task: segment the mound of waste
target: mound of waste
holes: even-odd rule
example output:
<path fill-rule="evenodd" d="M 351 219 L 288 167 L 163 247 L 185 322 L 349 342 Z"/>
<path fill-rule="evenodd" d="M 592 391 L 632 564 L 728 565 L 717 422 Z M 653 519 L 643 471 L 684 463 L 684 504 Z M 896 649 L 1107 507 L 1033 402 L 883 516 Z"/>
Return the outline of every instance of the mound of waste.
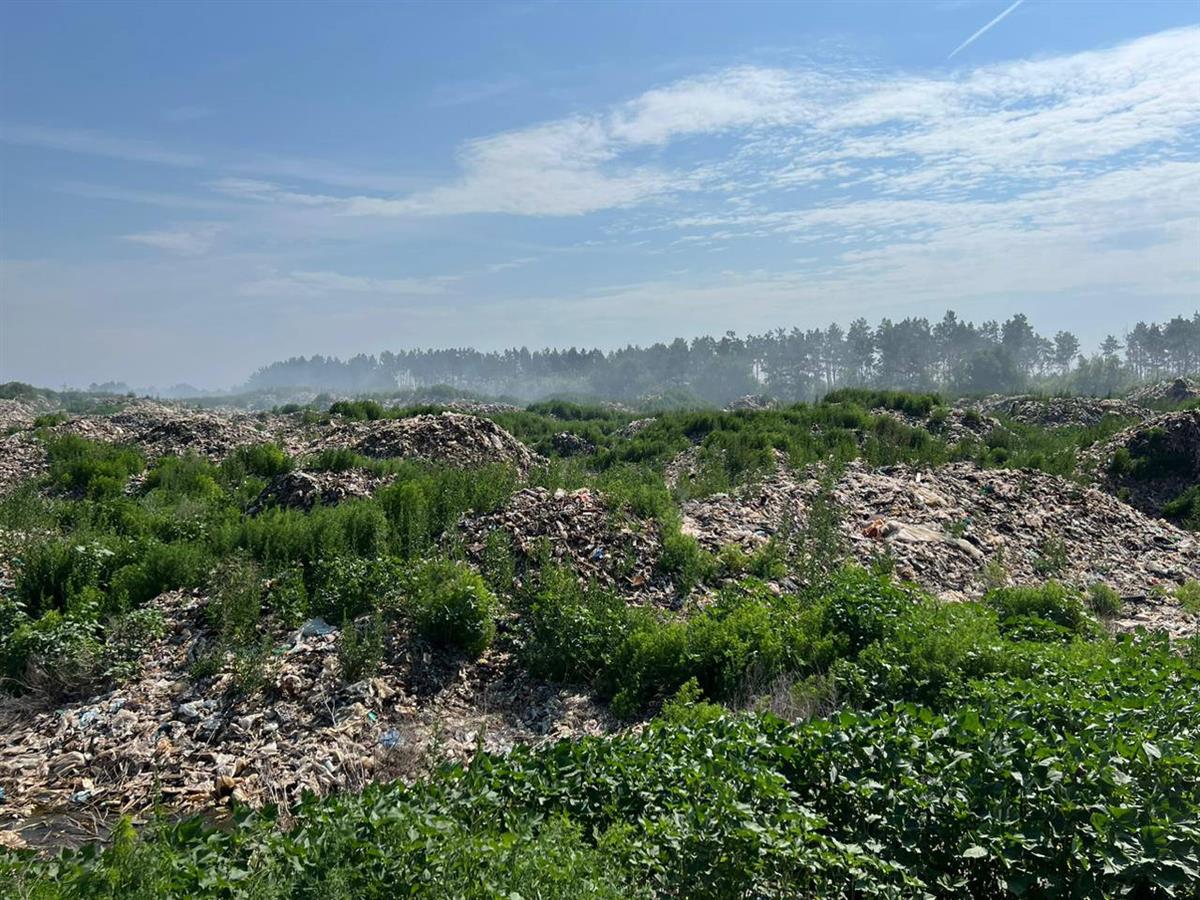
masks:
<path fill-rule="evenodd" d="M 893 558 L 897 574 L 949 600 L 978 596 L 999 572 L 1015 584 L 1036 584 L 1053 577 L 1083 586 L 1102 580 L 1127 598 L 1154 603 L 1155 594 L 1190 579 L 1200 579 L 1200 541 L 1193 535 L 1145 515 L 1100 490 L 1038 472 L 980 468 L 968 463 L 955 463 L 927 472 L 900 465 L 876 470 L 859 463 L 850 465 L 831 487 L 831 498 L 843 515 L 841 529 L 850 554 L 867 564 L 884 554 Z M 822 489 L 817 478 L 799 478 L 782 467 L 771 477 L 741 493 L 688 501 L 683 505 L 684 529 L 712 551 L 733 543 L 750 550 L 773 537 L 785 537 L 789 528 L 804 528 L 810 506 Z M 1185 616 L 1175 624 L 1185 631 L 1196 626 Z"/>
<path fill-rule="evenodd" d="M 465 549 L 475 562 L 484 559 L 489 535 L 498 530 L 505 535 L 520 563 L 537 562 L 544 544 L 554 560 L 571 566 L 582 580 L 595 582 L 618 591 L 633 603 L 671 605 L 675 592 L 669 579 L 654 570 L 661 551 L 655 524 L 630 517 L 621 522 L 596 493 L 586 489 L 573 491 L 526 488 L 515 493 L 506 506 L 496 512 L 463 519 L 459 527 Z"/>
<path fill-rule="evenodd" d="M 125 813 L 145 822 L 156 806 L 177 813 L 216 810 L 236 801 L 256 806 L 297 802 L 304 792 L 354 791 L 372 781 L 415 777 L 442 760 L 467 760 L 480 748 L 505 753 L 518 743 L 533 744 L 613 730 L 609 716 L 585 695 L 533 682 L 509 654 L 492 648 L 478 662 L 462 663 L 400 635 L 390 636 L 378 675 L 347 686 L 338 672 L 338 629 L 313 619 L 281 642 L 267 667 L 265 693 L 240 699 L 230 688 L 235 674 L 229 668 L 199 682 L 188 675 L 192 661 L 214 637 L 206 628 L 203 595 L 173 591 L 153 601 L 173 630 L 148 650 L 142 675 L 117 689 L 53 709 L 39 706 L 30 698 L 0 700 L 0 836 L 4 845 L 73 843 L 93 837 Z"/>
<path fill-rule="evenodd" d="M 983 400 L 972 403 L 971 407 L 986 415 L 1002 415 L 1016 422 L 1043 427 L 1093 427 L 1108 417 L 1141 419 L 1147 416 L 1146 410 L 1134 403 L 1118 399 L 1106 399 L 1087 397 L 1059 397 L 1007 396 L 994 395 Z"/>
<path fill-rule="evenodd" d="M 653 417 L 632 420 L 616 432 L 616 436 L 623 439 L 628 439 L 634 437 L 655 423 L 656 419 Z"/>
<path fill-rule="evenodd" d="M 871 410 L 872 415 L 891 417 L 911 427 L 924 429 L 944 439 L 951 444 L 960 443 L 966 440 L 975 440 L 982 439 L 995 430 L 1005 430 L 998 419 L 969 408 L 936 408 L 925 416 L 919 416 L 903 411 L 880 407 Z"/>
<path fill-rule="evenodd" d="M 512 465 L 523 474 L 546 461 L 504 429 L 489 419 L 457 413 L 445 412 L 438 414 L 424 414 L 398 419 L 340 425 L 323 438 L 322 443 L 327 446 L 346 446 L 363 455 L 375 458 L 419 458 L 465 468 L 501 463 Z"/>
<path fill-rule="evenodd" d="M 331 506 L 351 499 L 371 497 L 384 479 L 359 468 L 338 472 L 313 472 L 297 470 L 277 476 L 263 490 L 249 510 L 253 514 L 275 506 L 309 511 L 316 506 Z"/>
<path fill-rule="evenodd" d="M 1154 515 L 1160 514 L 1164 505 L 1200 481 L 1200 410 L 1188 410 L 1164 414 L 1122 431 L 1089 452 L 1088 456 L 1096 466 L 1106 488 L 1140 509 Z"/>
<path fill-rule="evenodd" d="M 271 440 L 272 436 L 260 419 L 246 415 L 181 409 L 150 403 L 137 403 L 108 418 L 106 423 L 121 430 L 126 437 L 119 436 L 110 440 L 124 440 L 140 446 L 149 456 L 180 455 L 190 452 L 215 460 L 222 459 L 239 447 Z"/>
<path fill-rule="evenodd" d="M 1176 378 L 1142 386 L 1130 392 L 1128 396 L 1129 401 L 1140 404 L 1149 404 L 1162 402 L 1181 403 L 1200 398 L 1200 383 L 1186 378 Z"/>
<path fill-rule="evenodd" d="M 773 398 L 763 395 L 756 395 L 750 394 L 738 398 L 732 401 L 725 407 L 726 411 L 748 410 L 752 411 L 776 409 L 780 404 Z"/>
<path fill-rule="evenodd" d="M 554 435 L 551 440 L 552 445 L 558 454 L 565 457 L 581 455 L 588 455 L 595 452 L 596 447 L 591 441 L 573 432 L 563 431 Z"/>

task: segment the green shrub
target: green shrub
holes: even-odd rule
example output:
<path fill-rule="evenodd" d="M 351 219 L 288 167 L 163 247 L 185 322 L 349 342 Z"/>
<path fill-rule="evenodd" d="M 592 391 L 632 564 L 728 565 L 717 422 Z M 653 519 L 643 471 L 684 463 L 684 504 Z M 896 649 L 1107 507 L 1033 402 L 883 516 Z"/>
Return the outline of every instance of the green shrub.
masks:
<path fill-rule="evenodd" d="M 31 426 L 36 429 L 45 428 L 51 428 L 65 423 L 69 420 L 69 416 L 64 412 L 55 412 L 51 413 L 46 413 L 36 416 Z"/>
<path fill-rule="evenodd" d="M 1102 582 L 1095 582 L 1089 587 L 1087 597 L 1087 605 L 1093 613 L 1104 618 L 1110 618 L 1117 615 L 1121 611 L 1122 603 L 1120 595 L 1110 586 Z"/>
<path fill-rule="evenodd" d="M 1163 517 L 1176 521 L 1181 527 L 1200 532 L 1200 485 L 1193 485 L 1174 499 L 1164 504 L 1162 512 Z"/>
<path fill-rule="evenodd" d="M 325 448 L 304 461 L 304 469 L 320 472 L 341 472 L 364 466 L 367 460 L 348 448 L 337 447 L 333 448 Z"/>
<path fill-rule="evenodd" d="M 213 562 L 213 558 L 204 545 L 187 543 L 166 544 L 146 541 L 137 551 L 137 561 L 123 566 L 112 575 L 110 586 L 110 605 L 113 611 L 124 610 L 140 606 L 167 590 L 200 586 Z"/>
<path fill-rule="evenodd" d="M 161 612 L 156 609 L 144 608 L 130 611 L 120 615 L 109 622 L 105 630 L 104 647 L 105 677 L 120 682 L 135 677 L 141 670 L 141 658 L 152 642 L 161 638 L 166 634 L 167 626 Z"/>
<path fill-rule="evenodd" d="M 447 561 L 430 561 L 419 566 L 412 581 L 405 608 L 419 634 L 430 642 L 461 651 L 472 657 L 482 654 L 495 636 L 499 604 L 480 575 L 461 564 Z"/>
<path fill-rule="evenodd" d="M 1065 543 L 1060 538 L 1050 537 L 1043 541 L 1033 562 L 1033 569 L 1041 577 L 1051 577 L 1063 574 L 1067 569 L 1069 560 Z"/>
<path fill-rule="evenodd" d="M 185 497 L 205 499 L 213 499 L 222 497 L 223 491 L 217 480 L 220 471 L 204 458 L 190 454 L 182 457 L 169 456 L 161 458 L 152 466 L 147 474 L 145 485 L 147 491 L 159 493 L 170 499 Z"/>
<path fill-rule="evenodd" d="M 309 599 L 302 569 L 296 565 L 278 573 L 269 580 L 266 604 L 272 613 L 285 627 L 297 627 L 305 621 L 309 614 Z"/>
<path fill-rule="evenodd" d="M 99 638 L 100 629 L 94 620 L 69 617 L 52 609 L 36 621 L 28 620 L 18 626 L 4 641 L 4 666 L 6 678 L 23 688 L 57 701 L 84 694 L 102 681 L 105 673 L 104 648 Z"/>
<path fill-rule="evenodd" d="M 294 465 L 284 450 L 272 443 L 268 442 L 237 448 L 230 457 L 226 459 L 222 466 L 231 480 L 239 481 L 248 475 L 270 479 L 291 471 Z"/>
<path fill-rule="evenodd" d="M 350 420 L 363 421 L 374 421 L 384 418 L 387 414 L 386 410 L 377 401 L 366 399 L 361 400 L 339 401 L 332 404 L 328 410 L 330 415 L 339 415 Z"/>
<path fill-rule="evenodd" d="M 354 683 L 377 672 L 383 659 L 384 647 L 384 626 L 382 613 L 378 609 L 363 622 L 345 621 L 340 632 L 338 644 L 338 655 L 339 669 L 342 679 L 347 683 Z"/>
<path fill-rule="evenodd" d="M 1174 590 L 1175 598 L 1185 610 L 1195 615 L 1200 615 L 1200 581 L 1190 580 Z"/>
<path fill-rule="evenodd" d="M 119 556 L 109 547 L 97 541 L 78 543 L 70 539 L 50 539 L 25 545 L 17 559 L 18 567 L 15 582 L 15 596 L 31 617 L 38 618 L 45 611 L 67 609 L 70 599 L 88 587 L 95 588 L 105 582 Z"/>
<path fill-rule="evenodd" d="M 369 559 L 341 556 L 321 562 L 316 569 L 315 578 L 316 587 L 311 599 L 310 607 L 313 614 L 333 623 L 356 619 L 360 616 L 378 609 L 391 608 L 398 605 L 398 598 L 408 582 L 406 571 L 401 561 L 391 558 Z"/>
<path fill-rule="evenodd" d="M 142 471 L 145 465 L 143 456 L 138 449 L 88 440 L 69 434 L 47 439 L 46 445 L 51 483 L 63 490 L 74 492 L 95 499 L 101 499 L 118 496 L 123 492 L 130 477 Z"/>
<path fill-rule="evenodd" d="M 1051 581 L 1039 587 L 1005 587 L 988 592 L 984 598 L 984 603 L 997 611 L 1001 632 L 1015 640 L 1062 640 L 1089 633 L 1090 625 L 1082 599 L 1077 591 L 1063 584 Z"/>
<path fill-rule="evenodd" d="M 590 683 L 610 666 L 613 653 L 633 627 L 638 615 L 625 604 L 623 598 L 596 585 L 581 586 L 572 569 L 549 564 L 538 573 L 536 592 L 522 620 L 526 634 L 523 650 L 523 658 L 532 675 L 553 680 Z"/>
<path fill-rule="evenodd" d="M 264 588 L 261 570 L 253 560 L 245 556 L 235 555 L 223 561 L 210 575 L 208 589 L 210 597 L 206 612 L 209 623 L 217 630 L 223 648 L 229 649 L 254 645 L 258 642 L 260 621 L 262 617 Z"/>
<path fill-rule="evenodd" d="M 717 561 L 712 555 L 703 550 L 696 539 L 679 531 L 678 526 L 673 524 L 663 528 L 660 535 L 661 549 L 657 565 L 660 570 L 671 577 L 675 583 L 681 596 L 687 596 L 695 586 L 713 578 L 717 571 Z"/>

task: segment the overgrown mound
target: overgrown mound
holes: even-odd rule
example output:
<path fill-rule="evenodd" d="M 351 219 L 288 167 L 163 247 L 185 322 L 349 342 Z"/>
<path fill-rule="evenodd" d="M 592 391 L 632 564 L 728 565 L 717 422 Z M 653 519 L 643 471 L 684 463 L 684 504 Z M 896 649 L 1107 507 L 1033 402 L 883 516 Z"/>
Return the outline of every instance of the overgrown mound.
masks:
<path fill-rule="evenodd" d="M 484 562 L 490 548 L 510 546 L 521 568 L 551 560 L 569 565 L 581 579 L 615 589 L 631 601 L 643 603 L 665 603 L 673 593 L 670 581 L 654 571 L 662 550 L 655 524 L 629 515 L 622 523 L 597 493 L 587 489 L 550 491 L 544 488 L 526 488 L 516 492 L 505 507 L 493 513 L 465 519 L 458 525 L 466 550 L 475 562 Z"/>
<path fill-rule="evenodd" d="M 1094 427 L 1108 417 L 1143 419 L 1147 411 L 1134 403 L 1118 399 L 1104 399 L 1088 397 L 1041 397 L 1027 396 L 1007 397 L 996 395 L 975 403 L 974 408 L 987 415 L 1002 415 L 1016 422 L 1023 424 L 1049 428 L 1068 427 Z"/>
<path fill-rule="evenodd" d="M 146 816 L 157 803 L 179 813 L 222 808 L 231 802 L 291 805 L 305 795 L 360 789 L 370 781 L 412 777 L 443 760 L 464 760 L 481 748 L 497 752 L 566 735 L 596 734 L 608 730 L 606 714 L 584 695 L 530 680 L 509 654 L 492 647 L 477 662 L 445 654 L 389 626 L 379 637 L 378 659 L 369 678 L 347 679 L 349 625 L 336 629 L 318 618 L 274 637 L 266 659 L 214 653 L 222 637 L 213 622 L 214 601 L 203 593 L 174 591 L 156 598 L 148 607 L 167 624 L 166 633 L 146 648 L 139 677 L 101 694 L 43 709 L 29 698 L 0 698 L 0 785 L 6 791 L 0 813 L 18 823 L 28 842 L 73 843 L 95 835 L 78 829 L 80 821 L 110 824 L 124 811 Z"/>
<path fill-rule="evenodd" d="M 301 471 L 286 472 L 274 478 L 262 492 L 251 507 L 251 513 L 274 507 L 281 507 L 308 511 L 317 506 L 332 506 L 350 499 L 371 497 L 382 482 L 382 478 L 360 469 L 342 471 L 319 472 Z"/>
<path fill-rule="evenodd" d="M 1200 409 L 1166 413 L 1142 424 L 1122 431 L 1093 451 L 1091 455 L 1107 488 L 1139 509 L 1152 515 L 1169 514 L 1172 503 L 1200 485 Z"/>
<path fill-rule="evenodd" d="M 1165 380 L 1142 386 L 1130 392 L 1128 398 L 1131 402 L 1141 404 L 1170 403 L 1183 403 L 1193 400 L 1200 399 L 1200 384 L 1187 378 L 1177 378 L 1173 380 Z"/>
<path fill-rule="evenodd" d="M 489 419 L 456 413 L 447 412 L 439 414 L 424 414 L 396 420 L 382 420 L 370 423 L 364 434 L 352 443 L 352 449 L 365 456 L 376 458 L 408 457 L 440 462 L 462 468 L 471 468 L 496 463 L 510 464 L 523 473 L 544 463 L 543 459 L 507 431 Z"/>
<path fill-rule="evenodd" d="M 191 411 L 143 401 L 134 404 L 108 418 L 108 424 L 121 430 L 113 440 L 133 443 L 141 447 L 150 458 L 166 455 L 183 455 L 190 452 L 214 460 L 220 460 L 239 447 L 267 441 L 271 436 L 257 419 L 240 414 L 225 414 L 209 411 Z"/>
<path fill-rule="evenodd" d="M 831 485 L 831 499 L 842 515 L 840 531 L 850 554 L 867 563 L 888 556 L 898 574 L 948 598 L 980 595 L 989 583 L 1033 584 L 1054 577 L 1083 585 L 1105 581 L 1128 598 L 1149 597 L 1157 589 L 1200 577 L 1200 543 L 1191 534 L 1143 514 L 1102 491 L 1039 472 L 979 468 L 969 463 L 955 463 L 924 472 L 904 465 L 875 470 L 855 462 Z M 684 503 L 684 529 L 714 553 L 731 542 L 748 551 L 772 538 L 787 540 L 789 526 L 804 529 L 813 500 L 823 492 L 819 480 L 799 479 L 783 468 L 764 481 L 742 492 Z"/>

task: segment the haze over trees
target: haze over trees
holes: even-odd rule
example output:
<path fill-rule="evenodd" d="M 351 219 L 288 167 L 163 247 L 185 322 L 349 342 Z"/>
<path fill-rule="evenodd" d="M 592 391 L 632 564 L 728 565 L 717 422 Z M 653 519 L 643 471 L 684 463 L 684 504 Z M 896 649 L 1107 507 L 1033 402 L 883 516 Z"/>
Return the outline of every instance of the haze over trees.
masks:
<path fill-rule="evenodd" d="M 1041 336 L 1022 313 L 1003 321 L 968 322 L 949 311 L 936 324 L 925 318 L 883 319 L 874 327 L 860 317 L 844 328 L 836 323 L 825 329 L 777 331 L 739 337 L 734 332 L 614 350 L 513 348 L 487 353 L 470 348 L 425 349 L 356 356 L 346 360 L 326 356 L 296 357 L 260 368 L 246 383 L 249 390 L 300 386 L 347 392 L 376 392 L 435 385 L 527 399 L 565 393 L 629 400 L 665 393 L 718 404 L 746 394 L 765 393 L 787 401 L 812 400 L 838 387 L 873 386 L 914 390 L 944 390 L 968 394 L 1017 391 L 1036 388 L 1106 396 L 1135 382 L 1189 373 L 1200 370 L 1200 311 L 1162 324 L 1138 322 L 1123 340 L 1109 334 L 1096 353 L 1084 355 L 1078 338 L 1068 330 Z"/>

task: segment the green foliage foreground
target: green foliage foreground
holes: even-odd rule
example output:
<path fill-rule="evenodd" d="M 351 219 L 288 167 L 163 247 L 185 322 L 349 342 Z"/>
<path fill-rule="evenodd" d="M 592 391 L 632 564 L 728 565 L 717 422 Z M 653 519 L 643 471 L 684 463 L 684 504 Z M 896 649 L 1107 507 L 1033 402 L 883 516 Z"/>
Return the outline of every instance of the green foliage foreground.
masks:
<path fill-rule="evenodd" d="M 1179 655 L 1163 642 L 1123 640 L 1045 646 L 1031 678 L 974 681 L 954 710 L 942 714 L 904 702 L 792 725 L 769 714 L 735 716 L 713 707 L 675 702 L 641 732 L 477 758 L 469 767 L 445 767 L 417 786 L 390 785 L 302 804 L 290 829 L 280 829 L 273 812 L 244 813 L 228 828 L 209 828 L 197 821 L 153 826 L 138 838 L 126 827 L 103 852 L 91 848 L 48 861 L 13 853 L 0 860 L 0 891 L 5 896 L 35 898 L 298 897 L 630 897 L 1195 896 L 1200 869 L 1200 699 L 1196 654 Z"/>

